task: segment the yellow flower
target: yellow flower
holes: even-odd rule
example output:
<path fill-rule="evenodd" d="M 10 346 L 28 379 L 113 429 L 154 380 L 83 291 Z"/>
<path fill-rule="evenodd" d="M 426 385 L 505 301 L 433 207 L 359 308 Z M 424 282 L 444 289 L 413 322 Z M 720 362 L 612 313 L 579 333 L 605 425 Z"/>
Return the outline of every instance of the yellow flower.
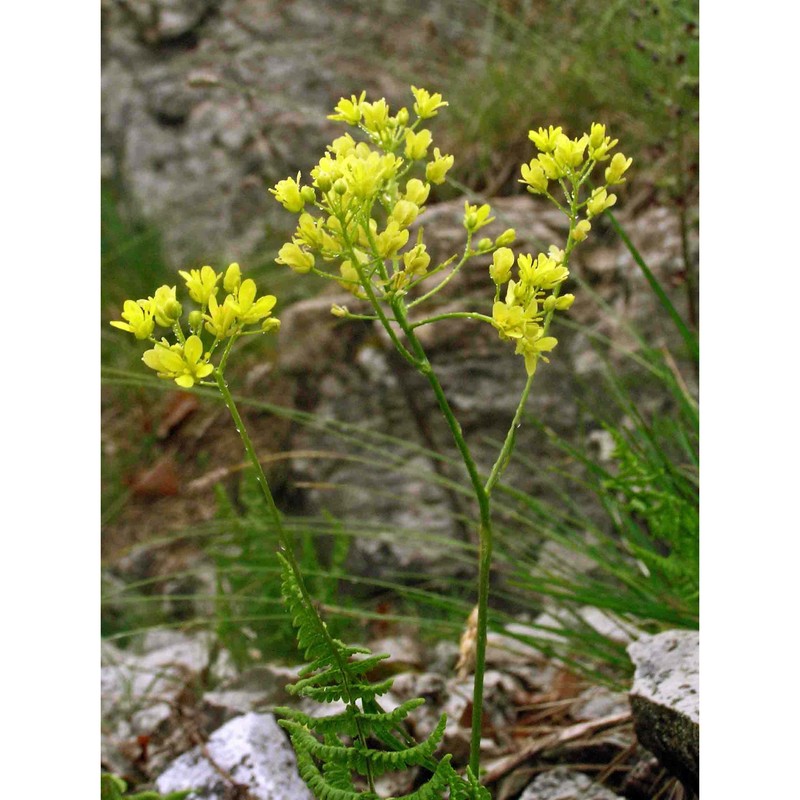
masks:
<path fill-rule="evenodd" d="M 187 337 L 185 344 L 177 344 L 170 346 L 165 339 L 143 354 L 143 361 L 149 367 L 157 371 L 158 377 L 172 379 L 183 388 L 190 388 L 201 379 L 211 374 L 215 368 L 204 358 L 202 341 L 197 335 Z"/>
<path fill-rule="evenodd" d="M 420 207 L 424 204 L 428 197 L 430 190 L 430 185 L 416 178 L 412 178 L 407 183 L 404 198 Z"/>
<path fill-rule="evenodd" d="M 426 250 L 426 246 L 422 243 L 416 245 L 410 250 L 403 254 L 403 260 L 405 268 L 410 274 L 419 275 L 424 275 L 432 259 Z"/>
<path fill-rule="evenodd" d="M 400 228 L 396 220 L 390 219 L 387 223 L 386 229 L 376 236 L 375 242 L 377 251 L 382 257 L 387 258 L 394 256 L 407 242 L 409 237 L 409 232 Z"/>
<path fill-rule="evenodd" d="M 500 247 L 494 252 L 492 265 L 490 267 L 490 275 L 495 284 L 499 286 L 509 281 L 511 274 L 511 269 L 514 263 L 514 253 L 510 248 L 504 247 Z"/>
<path fill-rule="evenodd" d="M 591 218 L 598 215 L 615 204 L 617 197 L 613 194 L 608 194 L 605 187 L 599 187 L 593 190 L 592 194 L 587 202 L 587 216 Z"/>
<path fill-rule="evenodd" d="M 495 241 L 495 246 L 500 247 L 508 245 L 514 242 L 516 238 L 516 233 L 513 228 L 509 228 L 504 231 Z"/>
<path fill-rule="evenodd" d="M 426 178 L 429 182 L 437 185 L 444 183 L 447 171 L 453 166 L 454 160 L 454 156 L 450 155 L 441 155 L 440 148 L 434 148 L 434 160 L 430 162 L 426 165 Z"/>
<path fill-rule="evenodd" d="M 258 322 L 264 318 L 270 316 L 271 312 L 277 301 L 276 297 L 272 295 L 265 295 L 256 299 L 257 288 L 255 283 L 251 278 L 243 281 L 237 295 L 234 307 L 237 316 L 242 325 L 248 325 Z"/>
<path fill-rule="evenodd" d="M 592 123 L 590 130 L 589 139 L 590 148 L 595 149 L 599 147 L 605 140 L 605 125 L 598 123 Z"/>
<path fill-rule="evenodd" d="M 387 127 L 389 116 L 389 108 L 385 99 L 382 98 L 372 103 L 361 102 L 360 107 L 364 126 L 369 132 L 379 133 Z"/>
<path fill-rule="evenodd" d="M 523 355 L 525 360 L 526 371 L 529 376 L 533 375 L 540 357 L 547 359 L 542 356 L 542 353 L 551 351 L 557 345 L 558 341 L 555 337 L 544 336 L 544 331 L 539 325 L 530 325 L 526 331 L 526 335 L 517 341 L 515 353 L 519 355 Z"/>
<path fill-rule="evenodd" d="M 307 213 L 302 213 L 299 218 L 297 229 L 295 235 L 295 239 L 313 249 L 318 249 L 322 246 L 323 232 L 321 228 L 322 221 Z"/>
<path fill-rule="evenodd" d="M 521 169 L 522 178 L 519 182 L 526 184 L 529 191 L 535 194 L 542 194 L 546 192 L 548 187 L 548 179 L 543 166 L 537 159 L 533 159 L 529 164 L 522 164 Z"/>
<path fill-rule="evenodd" d="M 215 296 L 218 290 L 217 283 L 220 276 L 209 266 L 204 266 L 199 270 L 193 269 L 188 272 L 184 271 L 179 271 L 179 275 L 184 279 L 191 298 L 196 302 L 202 306 L 206 305 L 211 296 Z"/>
<path fill-rule="evenodd" d="M 550 180 L 558 180 L 566 175 L 566 167 L 563 163 L 559 162 L 550 153 L 539 153 L 537 160 L 541 166 L 546 176 Z"/>
<path fill-rule="evenodd" d="M 303 249 L 296 241 L 292 241 L 283 245 L 280 249 L 278 257 L 275 259 L 277 263 L 286 265 L 296 272 L 302 274 L 308 273 L 314 265 L 315 259 L 313 254 Z"/>
<path fill-rule="evenodd" d="M 573 230 L 573 237 L 574 241 L 579 242 L 585 240 L 588 234 L 591 229 L 591 225 L 588 220 L 580 220 Z"/>
<path fill-rule="evenodd" d="M 400 199 L 396 204 L 389 218 L 394 220 L 402 227 L 407 227 L 416 219 L 420 212 L 419 207 L 414 203 L 410 201 Z"/>
<path fill-rule="evenodd" d="M 412 86 L 411 90 L 415 98 L 414 111 L 420 119 L 430 118 L 438 114 L 438 109 L 449 104 L 446 102 L 442 101 L 442 95 L 438 93 L 432 94 L 425 89 Z"/>
<path fill-rule="evenodd" d="M 432 141 L 432 135 L 430 130 L 425 129 L 415 132 L 406 128 L 405 137 L 405 156 L 411 160 L 420 160 L 426 157 L 428 148 Z"/>
<path fill-rule="evenodd" d="M 269 192 L 273 194 L 278 202 L 287 210 L 293 213 L 298 213 L 303 210 L 306 200 L 301 189 L 300 184 L 301 173 L 298 172 L 296 179 L 291 178 L 287 178 L 278 182 L 274 188 L 270 188 Z"/>
<path fill-rule="evenodd" d="M 479 207 L 476 205 L 470 205 L 467 200 L 465 203 L 465 214 L 463 223 L 465 228 L 469 231 L 473 233 L 493 221 L 495 217 L 488 217 L 492 210 L 488 204 L 484 204 Z"/>
<path fill-rule="evenodd" d="M 124 301 L 122 315 L 124 321 L 110 321 L 112 326 L 134 334 L 135 338 L 141 340 L 147 339 L 152 335 L 155 323 L 150 300 L 141 299 L 137 301 L 129 300 Z"/>
<path fill-rule="evenodd" d="M 540 128 L 536 131 L 531 130 L 528 135 L 530 140 L 534 143 L 538 150 L 543 153 L 547 153 L 551 152 L 555 149 L 557 137 L 563 132 L 561 127 L 554 127 L 551 125 L 548 129 Z"/>
<path fill-rule="evenodd" d="M 585 135 L 579 139 L 570 139 L 565 134 L 560 134 L 556 140 L 556 145 L 553 155 L 555 161 L 566 171 L 568 169 L 577 169 L 582 163 L 589 138 Z"/>
<path fill-rule="evenodd" d="M 493 304 L 492 313 L 493 323 L 501 338 L 505 340 L 519 339 L 526 335 L 526 331 L 529 325 L 535 325 L 534 319 L 538 311 L 538 306 L 535 301 L 525 308 L 520 305 L 498 301 Z"/>
<path fill-rule="evenodd" d="M 366 92 L 362 92 L 359 98 L 354 95 L 348 100 L 342 97 L 335 108 L 336 113 L 328 116 L 328 119 L 339 121 L 343 121 L 351 125 L 357 125 L 361 120 L 361 105 L 366 97 Z"/>
<path fill-rule="evenodd" d="M 621 153 L 616 153 L 612 159 L 610 165 L 606 168 L 605 177 L 607 184 L 612 185 L 624 182 L 623 176 L 632 163 L 632 158 L 627 158 Z"/>
<path fill-rule="evenodd" d="M 176 287 L 171 287 L 164 285 L 157 289 L 153 298 L 150 298 L 152 311 L 157 325 L 164 327 L 170 327 L 179 320 L 182 312 L 182 307 L 176 298 Z"/>
<path fill-rule="evenodd" d="M 228 294 L 220 307 L 215 297 L 209 297 L 208 312 L 204 317 L 206 321 L 206 329 L 218 339 L 225 339 L 236 333 L 239 328 L 235 303 L 233 295 Z"/>

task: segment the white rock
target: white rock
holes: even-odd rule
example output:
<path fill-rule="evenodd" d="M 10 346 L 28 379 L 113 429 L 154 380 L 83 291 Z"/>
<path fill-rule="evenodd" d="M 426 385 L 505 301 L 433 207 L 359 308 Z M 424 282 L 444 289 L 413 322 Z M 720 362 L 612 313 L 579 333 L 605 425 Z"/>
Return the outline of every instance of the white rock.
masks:
<path fill-rule="evenodd" d="M 312 795 L 298 774 L 294 752 L 285 733 L 280 729 L 272 715 L 249 713 L 232 720 L 212 734 L 206 746 L 208 752 L 218 767 L 227 772 L 235 783 L 245 785 L 251 796 L 257 800 L 313 800 Z M 194 790 L 187 800 L 223 800 L 230 795 L 231 785 L 209 761 L 198 746 L 175 760 L 156 781 L 156 788 L 161 794 L 190 788 Z"/>

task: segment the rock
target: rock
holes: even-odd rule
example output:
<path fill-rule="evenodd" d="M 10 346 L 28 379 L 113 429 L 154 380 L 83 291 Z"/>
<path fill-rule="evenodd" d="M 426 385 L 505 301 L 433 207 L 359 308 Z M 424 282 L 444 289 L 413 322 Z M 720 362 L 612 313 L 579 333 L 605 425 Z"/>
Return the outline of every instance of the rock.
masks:
<path fill-rule="evenodd" d="M 579 694 L 570 709 L 570 716 L 577 721 L 586 721 L 623 713 L 628 711 L 630 707 L 627 694 L 615 692 L 603 686 L 592 686 Z"/>
<path fill-rule="evenodd" d="M 151 631 L 144 638 L 144 653 L 140 655 L 119 649 L 106 642 L 101 645 L 101 692 L 104 725 L 118 738 L 140 735 L 150 735 L 170 717 L 181 693 L 199 678 L 200 674 L 209 664 L 210 638 L 205 635 L 194 637 L 170 631 Z"/>
<path fill-rule="evenodd" d="M 641 744 L 655 754 L 663 765 L 695 792 L 699 792 L 699 633 L 695 631 L 675 630 L 652 636 L 644 636 L 628 647 L 628 652 L 636 668 L 630 698 L 636 733 Z"/>
<path fill-rule="evenodd" d="M 592 782 L 585 774 L 563 767 L 559 767 L 551 771 L 539 775 L 523 792 L 518 800 L 623 800 L 606 788 Z"/>
<path fill-rule="evenodd" d="M 203 702 L 222 709 L 231 714 L 238 714 L 263 711 L 279 705 L 288 705 L 296 700 L 286 692 L 286 685 L 297 680 L 298 667 L 289 667 L 271 664 L 266 664 L 253 667 L 220 686 L 217 690 L 205 693 Z"/>
<path fill-rule="evenodd" d="M 312 796 L 297 772 L 295 756 L 288 739 L 271 714 L 248 713 L 232 720 L 212 734 L 205 748 L 217 767 L 211 764 L 201 748 L 197 747 L 176 759 L 156 781 L 157 791 L 164 793 L 190 788 L 194 790 L 188 800 L 226 800 L 234 787 L 232 782 L 245 786 L 253 800 L 312 800 Z M 219 769 L 227 773 L 231 779 L 224 778 Z"/>

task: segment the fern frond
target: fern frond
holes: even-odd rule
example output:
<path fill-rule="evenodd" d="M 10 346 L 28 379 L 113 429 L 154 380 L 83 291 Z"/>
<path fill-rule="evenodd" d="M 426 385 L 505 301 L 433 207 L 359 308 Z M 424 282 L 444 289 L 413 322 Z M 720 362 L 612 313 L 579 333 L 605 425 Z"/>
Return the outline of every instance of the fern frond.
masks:
<path fill-rule="evenodd" d="M 457 774 L 450 764 L 450 755 L 438 761 L 434 754 L 444 735 L 447 720 L 444 714 L 428 737 L 418 744 L 405 730 L 403 724 L 410 713 L 425 702 L 419 698 L 407 701 L 390 712 L 383 711 L 375 698 L 389 691 L 394 680 L 370 681 L 367 676 L 388 656 L 371 653 L 368 649 L 349 646 L 331 636 L 301 582 L 286 560 L 281 556 L 284 597 L 297 631 L 298 643 L 310 661 L 289 691 L 324 703 L 343 700 L 347 706 L 345 712 L 318 718 L 296 710 L 278 709 L 283 718 L 278 723 L 288 732 L 295 750 L 300 774 L 318 800 L 379 800 L 374 791 L 374 778 L 382 774 L 422 767 L 430 772 L 428 780 L 413 793 L 395 800 L 440 800 L 446 795 L 455 800 L 484 800 L 484 796 Z M 370 789 L 364 792 L 356 791 L 355 775 L 363 776 Z M 367 743 L 376 740 L 386 749 L 378 749 Z"/>

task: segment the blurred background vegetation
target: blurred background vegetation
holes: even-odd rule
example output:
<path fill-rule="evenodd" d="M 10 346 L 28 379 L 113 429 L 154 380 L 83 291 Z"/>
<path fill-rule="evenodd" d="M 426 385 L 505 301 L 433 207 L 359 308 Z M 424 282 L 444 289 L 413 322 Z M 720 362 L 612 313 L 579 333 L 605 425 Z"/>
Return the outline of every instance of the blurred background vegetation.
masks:
<path fill-rule="evenodd" d="M 468 0 L 478 20 L 470 52 L 429 53 L 425 85 L 442 92 L 451 104 L 436 133 L 444 151 L 458 153 L 453 179 L 438 194 L 443 200 L 466 191 L 485 198 L 521 193 L 517 166 L 531 157 L 527 130 L 557 120 L 569 131 L 584 130 L 594 120 L 603 120 L 636 161 L 628 197 L 668 207 L 679 221 L 683 243 L 685 314 L 678 318 L 663 287 L 652 284 L 668 317 L 690 346 L 679 356 L 697 363 L 697 268 L 688 243 L 698 224 L 698 3 L 664 0 L 593 3 L 583 0 Z M 698 625 L 698 400 L 674 366 L 674 355 L 641 340 L 633 357 L 668 399 L 668 414 L 641 414 L 631 389 L 608 368 L 607 391 L 616 407 L 593 412 L 615 448 L 612 466 L 601 463 L 593 449 L 559 441 L 564 457 L 558 468 L 595 498 L 595 509 L 588 515 L 565 497 L 551 505 L 502 485 L 496 562 L 502 585 L 494 599 L 496 629 L 521 616 L 533 621 L 549 596 L 559 610 L 539 631 L 515 635 L 616 686 L 630 674 L 624 646 L 585 620 L 584 607 L 601 608 L 620 623 L 649 631 Z M 163 575 L 119 582 L 110 563 L 104 577 L 103 634 L 121 643 L 153 625 L 212 627 L 241 665 L 265 653 L 292 657 L 293 636 L 280 601 L 273 537 L 246 476 L 236 499 L 218 487 L 213 521 L 161 530 L 157 540 L 131 542 L 125 553 L 156 552 L 182 541 L 202 551 L 213 568 L 215 592 L 209 595 L 191 575 L 175 572 L 167 595 Z M 401 573 L 381 581 L 347 573 L 347 554 L 352 538 L 376 535 L 370 527 L 289 513 L 319 599 L 343 634 L 375 633 L 388 624 L 412 625 L 424 637 L 457 639 L 473 603 L 471 583 L 418 581 L 411 585 Z M 171 389 L 139 369 L 140 348 L 108 327 L 125 297 L 145 296 L 161 283 L 174 282 L 174 270 L 164 259 L 159 229 L 133 213 L 120 184 L 110 180 L 102 185 L 102 349 L 105 407 L 148 409 L 160 392 Z M 103 454 L 103 523 L 110 526 L 127 503 L 135 502 L 128 475 L 152 453 L 157 433 L 150 431 L 131 446 Z M 282 241 L 266 241 L 250 267 L 286 304 L 305 295 L 306 285 L 271 263 Z M 343 442 L 380 450 L 380 436 L 286 408 L 266 407 L 253 395 L 242 402 L 342 437 Z M 547 560 L 520 545 L 528 528 L 557 545 Z M 421 81 L 405 60 L 388 55 L 384 69 L 409 83 Z M 473 545 L 454 542 L 453 558 L 475 563 Z M 248 347 L 240 370 L 270 356 L 256 347 Z M 367 608 L 357 600 L 366 593 L 373 599 Z M 433 463 L 449 456 L 430 452 Z M 393 467 L 377 459 L 375 469 Z M 543 426 L 541 435 L 559 438 Z M 434 470 L 430 481 L 445 480 Z M 426 537 L 420 530 L 403 535 Z"/>

